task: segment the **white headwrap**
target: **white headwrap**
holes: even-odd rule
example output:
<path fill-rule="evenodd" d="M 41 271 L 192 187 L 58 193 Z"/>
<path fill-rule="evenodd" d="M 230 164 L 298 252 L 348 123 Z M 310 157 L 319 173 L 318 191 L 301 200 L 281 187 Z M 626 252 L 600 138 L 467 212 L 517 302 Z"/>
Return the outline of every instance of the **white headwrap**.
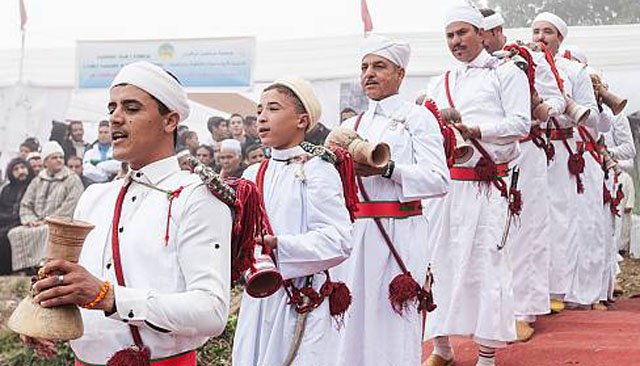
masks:
<path fill-rule="evenodd" d="M 495 13 L 491 15 L 483 18 L 483 24 L 482 28 L 485 30 L 490 30 L 501 26 L 505 23 L 504 19 L 500 13 Z"/>
<path fill-rule="evenodd" d="M 478 28 L 483 28 L 483 17 L 477 8 L 467 4 L 468 5 L 459 5 L 448 9 L 445 15 L 445 27 L 449 25 L 454 22 L 463 22 L 468 23 Z"/>
<path fill-rule="evenodd" d="M 578 61 L 583 64 L 587 65 L 588 62 L 587 57 L 583 50 L 576 46 L 571 45 L 565 47 L 565 51 L 563 53 L 564 57 L 571 59 L 572 58 Z"/>
<path fill-rule="evenodd" d="M 177 112 L 180 116 L 181 121 L 185 120 L 189 115 L 190 109 L 185 91 L 177 81 L 162 68 L 146 61 L 138 61 L 124 66 L 118 73 L 111 84 L 111 88 L 120 84 L 129 84 L 138 87 L 153 96 L 165 105 L 169 110 Z"/>
<path fill-rule="evenodd" d="M 221 141 L 220 150 L 221 151 L 226 150 L 230 151 L 234 153 L 238 156 L 242 156 L 242 149 L 241 144 L 238 140 L 232 139 L 226 139 Z"/>
<path fill-rule="evenodd" d="M 552 13 L 548 12 L 544 12 L 537 15 L 532 24 L 535 24 L 536 22 L 543 21 L 547 22 L 555 26 L 556 28 L 563 37 L 566 38 L 568 33 L 568 27 L 565 21 L 556 15 Z"/>
<path fill-rule="evenodd" d="M 364 42 L 361 46 L 361 61 L 367 55 L 372 54 L 380 56 L 385 58 L 392 62 L 396 65 L 404 69 L 406 69 L 408 65 L 411 53 L 411 48 L 409 43 L 401 41 L 388 39 L 379 35 L 372 34 L 365 38 Z"/>
<path fill-rule="evenodd" d="M 58 142 L 54 141 L 47 141 L 42 150 L 42 154 L 41 154 L 44 160 L 45 160 L 50 156 L 57 153 L 62 155 L 64 158 L 64 151 Z"/>
<path fill-rule="evenodd" d="M 311 130 L 318 122 L 321 116 L 322 112 L 321 104 L 313 90 L 311 84 L 307 81 L 301 78 L 293 76 L 288 76 L 276 80 L 272 85 L 279 84 L 277 85 L 282 85 L 288 88 L 299 98 L 310 118 L 310 123 L 307 130 Z"/>

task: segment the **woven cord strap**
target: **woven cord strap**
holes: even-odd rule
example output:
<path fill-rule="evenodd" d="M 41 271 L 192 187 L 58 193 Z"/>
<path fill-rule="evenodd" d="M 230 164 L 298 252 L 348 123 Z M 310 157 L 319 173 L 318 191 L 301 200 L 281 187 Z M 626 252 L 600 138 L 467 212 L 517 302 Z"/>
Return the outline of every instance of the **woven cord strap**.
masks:
<path fill-rule="evenodd" d="M 114 213 L 112 227 L 112 252 L 116 277 L 118 285 L 124 287 L 125 285 L 120 253 L 119 246 L 119 238 L 118 231 L 122 210 L 125 195 L 132 182 L 127 180 L 122 187 L 117 197 Z M 144 345 L 138 327 L 131 325 L 129 326 L 135 345 L 141 349 L 143 349 Z"/>

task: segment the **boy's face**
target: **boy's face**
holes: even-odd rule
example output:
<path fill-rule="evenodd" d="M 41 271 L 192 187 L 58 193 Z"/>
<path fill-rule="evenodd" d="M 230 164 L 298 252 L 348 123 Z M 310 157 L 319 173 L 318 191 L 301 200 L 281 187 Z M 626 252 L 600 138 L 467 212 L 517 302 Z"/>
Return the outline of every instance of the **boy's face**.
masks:
<path fill-rule="evenodd" d="M 247 154 L 247 162 L 251 165 L 257 163 L 262 162 L 265 158 L 264 152 L 262 148 L 260 148 L 252 151 Z"/>
<path fill-rule="evenodd" d="M 309 123 L 309 115 L 305 113 L 300 114 L 296 111 L 295 102 L 289 97 L 274 89 L 263 92 L 257 109 L 258 117 L 257 125 L 258 129 L 258 133 L 263 145 L 277 149 L 284 149 L 296 146 L 301 143 L 304 138 L 304 133 Z"/>

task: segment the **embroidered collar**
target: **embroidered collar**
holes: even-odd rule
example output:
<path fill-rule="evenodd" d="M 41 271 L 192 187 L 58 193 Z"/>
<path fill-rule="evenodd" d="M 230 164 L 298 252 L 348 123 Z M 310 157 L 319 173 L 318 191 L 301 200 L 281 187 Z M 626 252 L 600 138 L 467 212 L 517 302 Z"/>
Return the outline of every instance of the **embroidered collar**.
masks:
<path fill-rule="evenodd" d="M 148 183 L 154 185 L 156 185 L 172 174 L 181 171 L 176 156 L 172 156 L 167 158 L 159 160 L 145 166 L 138 170 L 132 170 L 129 174 L 135 181 Z"/>
<path fill-rule="evenodd" d="M 272 161 L 289 163 L 292 159 L 298 156 L 305 154 L 305 150 L 299 145 L 286 149 L 271 149 L 271 157 Z"/>
<path fill-rule="evenodd" d="M 473 68 L 493 68 L 497 67 L 500 62 L 498 59 L 490 55 L 487 51 L 483 49 L 480 53 L 475 59 L 470 62 L 466 64 L 466 69 Z"/>

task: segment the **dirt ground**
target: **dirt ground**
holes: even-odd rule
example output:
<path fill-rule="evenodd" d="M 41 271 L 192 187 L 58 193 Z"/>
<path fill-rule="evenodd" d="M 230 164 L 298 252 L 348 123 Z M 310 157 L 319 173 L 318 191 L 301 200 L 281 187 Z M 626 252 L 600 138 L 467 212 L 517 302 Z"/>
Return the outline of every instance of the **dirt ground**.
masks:
<path fill-rule="evenodd" d="M 622 272 L 619 276 L 620 283 L 624 292 L 621 297 L 625 298 L 636 297 L 640 297 L 640 259 L 627 259 L 621 265 Z"/>

